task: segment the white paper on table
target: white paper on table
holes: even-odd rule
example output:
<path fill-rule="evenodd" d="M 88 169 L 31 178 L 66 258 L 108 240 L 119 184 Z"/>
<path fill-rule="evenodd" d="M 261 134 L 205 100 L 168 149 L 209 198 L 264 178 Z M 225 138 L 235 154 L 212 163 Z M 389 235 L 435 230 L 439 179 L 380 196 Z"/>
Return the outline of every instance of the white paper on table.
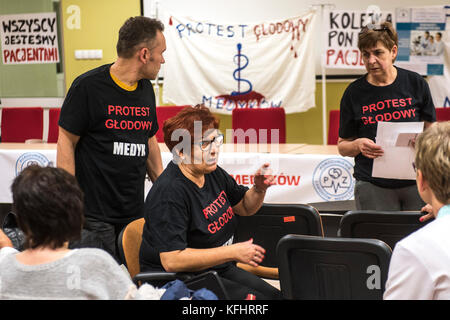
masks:
<path fill-rule="evenodd" d="M 424 126 L 424 122 L 378 122 L 376 144 L 381 146 L 384 152 L 384 156 L 374 159 L 373 165 L 372 176 L 382 178 L 415 180 L 416 176 L 412 164 L 415 157 L 415 151 L 410 142 L 411 139 L 423 131 Z"/>

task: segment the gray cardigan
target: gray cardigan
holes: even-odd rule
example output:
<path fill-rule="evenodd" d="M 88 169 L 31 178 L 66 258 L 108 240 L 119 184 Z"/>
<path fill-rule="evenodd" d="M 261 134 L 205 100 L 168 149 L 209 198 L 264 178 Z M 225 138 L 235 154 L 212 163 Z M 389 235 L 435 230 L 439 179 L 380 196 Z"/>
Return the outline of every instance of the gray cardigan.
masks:
<path fill-rule="evenodd" d="M 0 252 L 0 299 L 71 299 L 123 299 L 134 285 L 127 274 L 108 253 L 100 249 L 86 248 L 72 250 L 62 258 L 52 262 L 38 265 L 26 265 L 21 263 L 15 258 L 16 250 L 11 248 L 2 248 Z"/>

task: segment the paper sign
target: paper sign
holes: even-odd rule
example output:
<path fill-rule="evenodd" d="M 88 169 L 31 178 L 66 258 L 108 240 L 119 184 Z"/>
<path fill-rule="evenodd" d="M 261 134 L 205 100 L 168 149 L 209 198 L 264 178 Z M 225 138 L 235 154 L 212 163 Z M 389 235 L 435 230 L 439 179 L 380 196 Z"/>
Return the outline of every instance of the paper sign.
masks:
<path fill-rule="evenodd" d="M 378 122 L 378 127 L 377 131 L 376 144 L 381 146 L 384 152 L 383 156 L 374 159 L 373 165 L 372 176 L 380 178 L 396 179 L 415 180 L 416 175 L 412 165 L 415 157 L 414 142 L 417 135 L 423 131 L 424 122 Z"/>
<path fill-rule="evenodd" d="M 56 15 L 55 11 L 47 13 L 40 13 L 9 15 L 4 15 L 0 16 L 0 35 L 1 41 L 2 61 L 4 65 L 18 64 L 55 63 L 59 62 L 57 30 Z"/>

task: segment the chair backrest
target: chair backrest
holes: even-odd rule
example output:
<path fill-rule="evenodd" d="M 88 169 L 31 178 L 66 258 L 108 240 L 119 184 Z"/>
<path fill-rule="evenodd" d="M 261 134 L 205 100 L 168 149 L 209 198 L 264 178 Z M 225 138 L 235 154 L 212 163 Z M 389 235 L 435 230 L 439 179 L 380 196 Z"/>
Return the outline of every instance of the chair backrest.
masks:
<path fill-rule="evenodd" d="M 156 108 L 157 120 L 159 128 L 157 134 L 156 132 L 156 137 L 158 142 L 164 142 L 164 138 L 163 127 L 164 121 L 174 116 L 180 111 L 188 105 L 177 106 L 173 105 L 174 106 L 157 106 Z"/>
<path fill-rule="evenodd" d="M 118 245 L 119 257 L 122 263 L 124 263 L 127 268 L 129 273 L 132 278 L 140 272 L 139 255 L 140 248 L 142 241 L 142 237 L 143 229 L 145 222 L 145 218 L 141 218 L 133 221 L 126 226 L 120 233 L 118 237 Z"/>
<path fill-rule="evenodd" d="M 278 267 L 276 255 L 276 247 L 279 241 L 284 235 L 291 234 L 301 234 L 308 235 L 323 236 L 323 231 L 321 219 L 317 210 L 312 206 L 300 204 L 263 204 L 259 211 L 254 215 L 246 217 L 242 216 L 238 216 L 238 226 L 234 235 L 234 243 L 239 242 L 246 241 L 253 237 L 253 242 L 265 248 L 266 252 L 265 257 L 261 265 L 265 267 Z"/>
<path fill-rule="evenodd" d="M 349 300 L 359 299 L 364 300 L 381 300 L 385 287 L 385 283 L 387 279 L 389 263 L 392 251 L 383 241 L 372 239 L 359 239 L 324 237 L 296 235 L 287 235 L 280 240 L 277 249 L 277 254 L 279 265 L 280 288 L 285 299 L 293 299 L 334 300 L 332 299 Z"/>
<path fill-rule="evenodd" d="M 419 218 L 424 214 L 418 211 L 389 211 L 355 210 L 345 213 L 341 219 L 338 232 L 339 236 L 349 238 L 368 238 L 381 240 L 387 244 L 393 249 L 398 241 L 424 226 L 429 222 L 420 222 Z"/>
<path fill-rule="evenodd" d="M 232 112 L 233 143 L 286 143 L 286 118 L 284 108 L 272 108 L 262 109 L 258 108 L 248 109 L 244 109 L 234 108 Z M 277 135 L 277 131 L 278 129 L 278 138 Z"/>
<path fill-rule="evenodd" d="M 439 121 L 449 121 L 450 119 L 450 107 L 446 107 L 444 108 L 436 108 L 436 120 Z"/>
<path fill-rule="evenodd" d="M 339 136 L 339 128 L 340 114 L 340 110 L 330 110 L 329 115 L 328 133 L 328 137 L 327 144 L 330 145 L 337 145 L 338 140 Z"/>
<path fill-rule="evenodd" d="M 61 109 L 59 108 L 53 108 L 49 109 L 49 116 L 48 135 L 47 142 L 52 143 L 56 143 L 58 139 L 59 131 L 58 120 L 59 122 L 60 113 Z"/>
<path fill-rule="evenodd" d="M 1 130 L 1 142 L 11 142 L 22 143 L 30 139 L 34 139 L 43 140 L 43 107 L 2 107 Z"/>

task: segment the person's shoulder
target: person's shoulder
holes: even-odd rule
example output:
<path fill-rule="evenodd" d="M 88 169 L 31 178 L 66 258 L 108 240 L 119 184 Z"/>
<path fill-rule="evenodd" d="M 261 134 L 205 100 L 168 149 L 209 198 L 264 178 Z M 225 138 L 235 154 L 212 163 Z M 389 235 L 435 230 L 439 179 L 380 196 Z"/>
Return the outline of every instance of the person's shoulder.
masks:
<path fill-rule="evenodd" d="M 189 185 L 188 180 L 181 172 L 177 165 L 172 160 L 164 170 L 158 178 L 154 183 L 148 195 L 149 197 L 153 197 L 156 193 L 159 197 L 163 196 L 167 197 L 171 197 L 174 193 L 180 196 L 183 191 L 190 188 Z"/>
<path fill-rule="evenodd" d="M 101 249 L 97 248 L 79 248 L 74 250 L 71 256 L 72 259 L 79 262 L 87 265 L 96 264 L 117 264 L 113 257 L 107 252 Z"/>
<path fill-rule="evenodd" d="M 445 218 L 436 219 L 430 222 L 426 225 L 417 230 L 398 242 L 397 245 L 398 246 L 411 251 L 415 251 L 419 247 L 428 248 L 435 245 L 432 244 L 441 241 L 439 240 L 442 236 L 447 234 L 450 227 L 450 217 L 443 217 Z"/>
<path fill-rule="evenodd" d="M 106 64 L 101 66 L 100 66 L 90 70 L 82 74 L 75 78 L 73 82 L 72 86 L 79 86 L 84 83 L 88 83 L 92 81 L 94 81 L 98 78 L 104 76 L 107 70 L 109 70 L 110 64 Z"/>
<path fill-rule="evenodd" d="M 366 85 L 367 83 L 366 78 L 367 74 L 364 74 L 351 82 L 347 87 L 345 91 L 346 92 L 352 91 L 353 90 L 357 90 Z"/>
<path fill-rule="evenodd" d="M 405 69 L 399 67 L 395 67 L 397 68 L 398 75 L 402 80 L 402 82 L 403 84 L 405 79 L 410 81 L 417 82 L 425 82 L 425 79 L 418 73 L 414 71 Z"/>

